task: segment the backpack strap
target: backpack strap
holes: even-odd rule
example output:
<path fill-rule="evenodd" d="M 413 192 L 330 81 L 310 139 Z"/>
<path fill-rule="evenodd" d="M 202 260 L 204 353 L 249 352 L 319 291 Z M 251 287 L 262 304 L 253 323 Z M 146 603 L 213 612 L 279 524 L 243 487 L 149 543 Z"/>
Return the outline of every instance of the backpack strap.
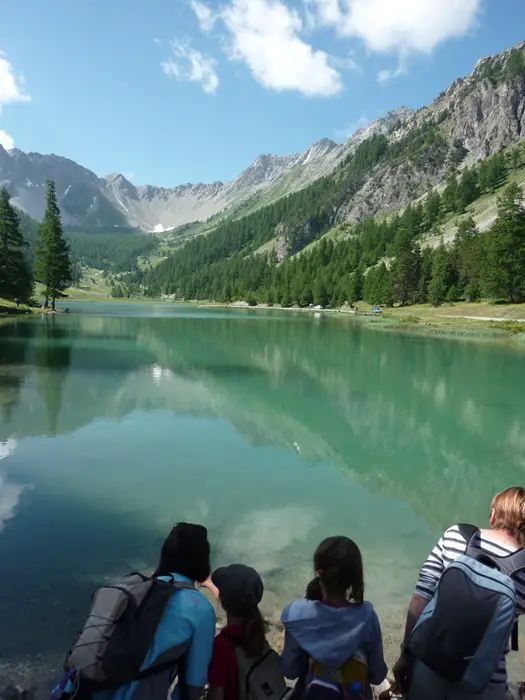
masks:
<path fill-rule="evenodd" d="M 498 564 L 500 571 L 511 578 L 515 577 L 519 572 L 524 571 L 525 573 L 525 548 L 520 548 L 511 554 L 500 557 L 493 557 Z"/>
<path fill-rule="evenodd" d="M 171 583 L 176 590 L 196 590 L 194 584 L 186 582 L 187 581 L 177 581 L 172 577 Z"/>
<path fill-rule="evenodd" d="M 460 534 L 466 541 L 468 547 L 471 543 L 474 538 L 480 531 L 479 527 L 471 524 L 461 523 L 463 524 L 458 524 L 458 529 Z"/>
<path fill-rule="evenodd" d="M 519 651 L 519 639 L 518 620 L 516 620 L 516 621 L 511 634 L 511 650 L 514 651 Z"/>
<path fill-rule="evenodd" d="M 474 546 L 474 542 L 481 530 L 477 526 L 470 524 L 458 524 L 458 529 L 461 536 L 465 539 L 466 543 L 465 554 L 470 557 L 477 560 L 479 559 L 481 552 L 480 547 Z"/>

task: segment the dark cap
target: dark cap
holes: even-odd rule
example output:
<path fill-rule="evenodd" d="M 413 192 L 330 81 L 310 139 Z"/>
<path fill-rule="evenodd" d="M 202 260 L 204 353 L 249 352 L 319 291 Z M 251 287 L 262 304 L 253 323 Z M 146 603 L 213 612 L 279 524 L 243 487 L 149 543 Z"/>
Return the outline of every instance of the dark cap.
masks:
<path fill-rule="evenodd" d="M 219 568 L 212 573 L 212 582 L 218 587 L 221 602 L 226 611 L 241 616 L 247 613 L 261 602 L 264 590 L 263 582 L 256 570 L 251 567 L 240 564 L 235 564 Z"/>

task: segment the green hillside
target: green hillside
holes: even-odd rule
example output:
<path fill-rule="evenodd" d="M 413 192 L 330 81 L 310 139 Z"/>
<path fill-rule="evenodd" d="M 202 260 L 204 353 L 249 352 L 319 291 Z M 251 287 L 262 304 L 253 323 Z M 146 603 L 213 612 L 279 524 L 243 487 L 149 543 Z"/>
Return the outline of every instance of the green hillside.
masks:
<path fill-rule="evenodd" d="M 307 306 L 313 304 L 337 306 L 362 299 L 384 305 L 432 302 L 484 296 L 505 297 L 504 285 L 491 282 L 488 268 L 503 251 L 494 251 L 500 195 L 505 190 L 507 199 L 520 200 L 518 184 L 525 180 L 525 148 L 523 143 L 494 155 L 471 167 L 461 166 L 466 153 L 458 143 L 448 146 L 440 131 L 440 124 L 423 124 L 416 132 L 391 145 L 383 135 L 366 140 L 334 175 L 243 218 L 221 223 L 210 236 L 194 239 L 143 277 L 146 293 L 153 296 L 168 294 L 183 299 L 211 299 L 224 302 L 243 300 L 253 303 Z M 332 212 L 383 162 L 403 163 L 408 159 L 422 168 L 447 168 L 444 183 L 416 199 L 403 210 L 390 216 L 332 226 Z M 477 256 L 477 271 L 469 276 L 458 264 L 460 256 Z M 441 244 L 456 239 L 458 227 L 460 231 L 459 242 L 448 248 Z M 468 239 L 469 252 L 457 250 Z M 515 185 L 510 195 L 505 188 L 510 184 Z"/>

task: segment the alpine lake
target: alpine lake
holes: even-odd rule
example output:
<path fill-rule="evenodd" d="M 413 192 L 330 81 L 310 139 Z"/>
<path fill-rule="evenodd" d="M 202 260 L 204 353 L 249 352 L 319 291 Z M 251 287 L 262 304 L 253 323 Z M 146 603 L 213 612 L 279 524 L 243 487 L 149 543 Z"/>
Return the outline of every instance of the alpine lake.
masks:
<path fill-rule="evenodd" d="M 381 620 L 390 661 L 401 640 L 406 608 L 421 565 L 444 529 L 459 521 L 486 525 L 491 498 L 499 489 L 525 483 L 525 354 L 502 345 L 373 330 L 352 319 L 268 310 L 202 308 L 172 304 L 78 303 L 70 305 L 71 313 L 0 320 L 0 665 L 15 675 L 22 669 L 57 667 L 81 626 L 94 588 L 131 570 L 153 570 L 163 539 L 176 521 L 200 522 L 208 526 L 214 566 L 241 561 L 256 567 L 266 582 L 263 610 L 269 620 L 278 621 L 283 604 L 302 594 L 312 575 L 312 554 L 325 536 L 344 533 L 358 542 L 364 556 L 366 597 L 374 603 Z M 520 654 L 512 654 L 511 675 L 525 681 L 525 639 Z"/>

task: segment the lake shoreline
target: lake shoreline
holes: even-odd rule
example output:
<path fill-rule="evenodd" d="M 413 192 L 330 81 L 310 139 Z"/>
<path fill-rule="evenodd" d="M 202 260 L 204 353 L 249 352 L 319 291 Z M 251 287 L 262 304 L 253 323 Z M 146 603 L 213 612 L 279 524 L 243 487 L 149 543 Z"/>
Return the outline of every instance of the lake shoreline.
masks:
<path fill-rule="evenodd" d="M 523 317 L 487 316 L 451 313 L 453 311 L 472 310 L 472 304 L 461 303 L 446 307 L 431 308 L 427 305 L 415 307 L 400 307 L 383 310 L 381 314 L 373 315 L 368 306 L 359 304 L 357 315 L 354 309 L 348 306 L 331 309 L 271 306 L 264 304 L 252 306 L 242 302 L 235 302 L 228 304 L 209 302 L 193 302 L 200 308 L 220 308 L 254 310 L 272 310 L 313 315 L 319 321 L 324 317 L 351 320 L 370 329 L 415 334 L 422 336 L 430 336 L 479 341 L 489 341 L 502 342 L 514 345 L 525 344 L 525 305 L 520 305 Z M 476 310 L 486 310 L 489 304 L 475 305 Z M 512 310 L 516 307 L 509 305 Z"/>
<path fill-rule="evenodd" d="M 246 302 L 235 302 L 227 303 L 208 301 L 189 302 L 163 299 L 148 299 L 142 297 L 125 299 L 100 298 L 86 300 L 79 298 L 64 298 L 55 312 L 39 308 L 25 307 L 18 309 L 13 305 L 6 307 L 0 303 L 0 318 L 15 318 L 21 315 L 34 316 L 39 313 L 49 315 L 62 314 L 66 311 L 61 305 L 69 305 L 70 311 L 79 303 L 139 304 L 143 305 L 172 304 L 202 309 L 228 309 L 250 311 L 272 311 L 311 315 L 318 321 L 324 318 L 337 318 L 358 323 L 362 326 L 375 330 L 407 333 L 420 336 L 490 342 L 505 343 L 514 347 L 525 346 L 525 304 L 515 305 L 493 305 L 486 303 L 476 304 L 461 302 L 435 308 L 425 305 L 389 308 L 376 315 L 372 314 L 370 306 L 360 302 L 357 313 L 348 305 L 336 308 L 270 306 L 266 304 L 251 306 Z"/>

